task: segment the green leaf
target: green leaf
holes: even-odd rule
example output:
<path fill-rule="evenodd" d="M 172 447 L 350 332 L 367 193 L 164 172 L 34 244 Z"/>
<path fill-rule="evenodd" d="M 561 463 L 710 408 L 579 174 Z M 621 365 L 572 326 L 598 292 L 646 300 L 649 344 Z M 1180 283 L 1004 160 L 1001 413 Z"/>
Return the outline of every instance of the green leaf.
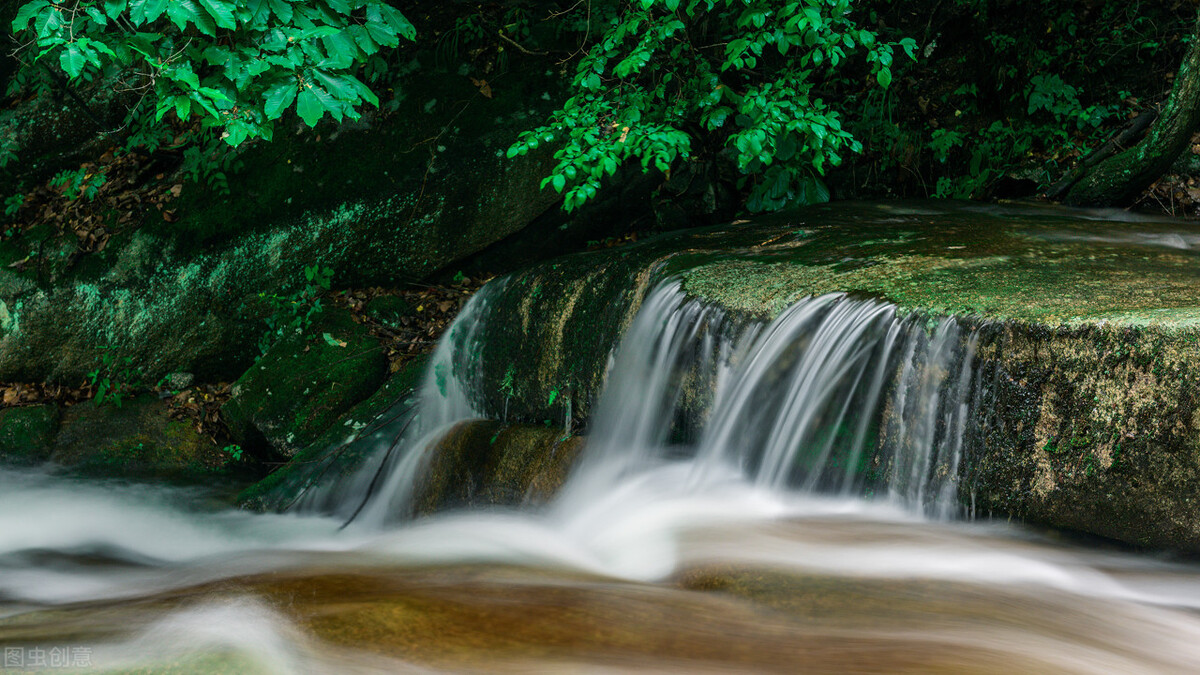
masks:
<path fill-rule="evenodd" d="M 127 6 L 126 0 L 105 0 L 105 14 L 111 19 L 115 19 L 125 11 Z"/>
<path fill-rule="evenodd" d="M 291 22 L 294 12 L 289 0 L 268 0 L 271 10 L 279 20 L 280 23 L 286 24 Z"/>
<path fill-rule="evenodd" d="M 235 29 L 237 26 L 233 13 L 235 6 L 233 3 L 222 0 L 199 0 L 199 2 L 207 12 L 213 19 L 218 27 L 229 29 Z"/>
<path fill-rule="evenodd" d="M 877 80 L 881 87 L 887 88 L 890 84 L 892 80 L 892 75 L 890 69 L 884 68 L 877 73 Z"/>
<path fill-rule="evenodd" d="M 35 0 L 20 7 L 11 25 L 14 33 L 20 32 L 26 29 L 30 21 L 44 8 L 48 7 L 51 3 L 47 0 Z"/>
<path fill-rule="evenodd" d="M 297 99 L 297 112 L 308 127 L 314 127 L 324 115 L 326 110 L 320 99 L 313 89 L 312 85 L 307 85 L 299 93 Z"/>
<path fill-rule="evenodd" d="M 70 44 L 63 51 L 60 56 L 60 64 L 71 79 L 78 77 L 88 62 L 88 58 L 76 44 Z"/>
<path fill-rule="evenodd" d="M 384 20 L 393 31 L 403 37 L 413 42 L 416 37 L 416 30 L 412 23 L 398 10 L 387 4 L 380 3 L 379 7 Z"/>

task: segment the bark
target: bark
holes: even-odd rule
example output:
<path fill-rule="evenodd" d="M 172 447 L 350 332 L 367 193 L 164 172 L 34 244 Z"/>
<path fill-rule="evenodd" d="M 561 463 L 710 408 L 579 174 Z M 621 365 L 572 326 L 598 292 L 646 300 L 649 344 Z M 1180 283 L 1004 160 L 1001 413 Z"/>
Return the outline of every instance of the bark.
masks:
<path fill-rule="evenodd" d="M 1131 204 L 1151 184 L 1166 172 L 1187 146 L 1200 121 L 1200 13 L 1198 13 L 1191 40 L 1176 77 L 1173 88 L 1160 114 L 1143 140 L 1135 146 L 1105 159 L 1090 168 L 1085 166 L 1083 173 L 1065 192 L 1064 203 L 1080 206 L 1123 206 Z"/>

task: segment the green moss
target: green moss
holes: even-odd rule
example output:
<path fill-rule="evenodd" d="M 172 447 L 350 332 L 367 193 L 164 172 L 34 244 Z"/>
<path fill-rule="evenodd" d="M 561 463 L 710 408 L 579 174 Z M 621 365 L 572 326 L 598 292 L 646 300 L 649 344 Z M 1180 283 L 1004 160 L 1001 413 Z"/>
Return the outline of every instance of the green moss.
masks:
<path fill-rule="evenodd" d="M 426 358 L 419 358 L 411 361 L 393 375 L 371 396 L 357 405 L 331 425 L 319 438 L 265 478 L 243 491 L 238 497 L 238 503 L 245 508 L 264 511 L 283 511 L 316 482 L 345 476 L 356 470 L 367 456 L 392 439 L 395 433 L 388 421 L 396 415 L 388 414 L 394 408 L 406 408 L 424 373 Z"/>
<path fill-rule="evenodd" d="M 306 333 L 288 337 L 275 345 L 231 387 L 232 397 L 222 411 L 237 441 L 249 449 L 261 444 L 260 439 L 281 456 L 290 457 L 313 442 L 344 413 L 376 391 L 386 378 L 387 362 L 379 342 L 342 310 L 325 309 Z"/>
<path fill-rule="evenodd" d="M 198 433 L 188 422 L 170 419 L 167 404 L 153 396 L 147 395 L 124 401 L 121 407 L 113 405 L 97 406 L 89 402 L 70 407 L 62 413 L 61 427 L 54 440 L 51 461 L 74 472 L 86 475 L 178 479 L 198 479 L 227 472 L 226 458 L 208 438 Z"/>
<path fill-rule="evenodd" d="M 36 406 L 4 409 L 0 410 L 0 461 L 25 465 L 41 463 L 48 459 L 53 449 L 53 440 L 59 424 L 60 414 L 57 405 L 50 404 Z"/>

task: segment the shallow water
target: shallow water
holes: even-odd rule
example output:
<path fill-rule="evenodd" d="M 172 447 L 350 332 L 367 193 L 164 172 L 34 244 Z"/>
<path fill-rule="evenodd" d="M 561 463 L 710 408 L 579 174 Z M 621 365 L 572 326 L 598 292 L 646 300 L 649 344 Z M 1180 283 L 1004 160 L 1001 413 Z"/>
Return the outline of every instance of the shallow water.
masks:
<path fill-rule="evenodd" d="M 343 530 L 337 520 L 213 510 L 199 492 L 76 481 L 28 472 L 0 472 L 0 643 L 27 656 L 59 646 L 85 650 L 93 667 L 266 672 L 341 672 L 389 670 L 514 671 L 610 670 L 701 671 L 848 671 L 1045 672 L 1190 671 L 1200 657 L 1200 566 L 1052 540 L 1009 525 L 933 522 L 891 505 L 842 498 L 774 497 L 734 475 L 700 495 L 678 487 L 692 468 L 684 461 L 650 470 L 579 514 L 501 512 L 446 514 L 385 531 Z"/>

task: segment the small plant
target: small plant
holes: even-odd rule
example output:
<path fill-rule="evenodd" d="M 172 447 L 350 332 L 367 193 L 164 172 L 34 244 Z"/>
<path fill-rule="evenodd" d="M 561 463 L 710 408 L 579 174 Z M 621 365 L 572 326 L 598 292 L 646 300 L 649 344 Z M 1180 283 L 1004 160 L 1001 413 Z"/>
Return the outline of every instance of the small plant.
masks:
<path fill-rule="evenodd" d="M 100 406 L 109 401 L 120 407 L 123 398 L 127 397 L 138 389 L 144 388 L 132 358 L 127 356 L 119 358 L 112 353 L 113 347 L 103 346 L 98 348 L 101 352 L 97 359 L 98 363 L 96 368 L 87 374 L 89 382 L 96 388 L 94 400 L 95 405 Z"/>
<path fill-rule="evenodd" d="M 231 462 L 240 462 L 243 458 L 243 448 L 238 444 L 230 444 L 223 447 L 221 452 L 227 456 L 226 463 Z"/>
<path fill-rule="evenodd" d="M 264 354 L 279 339 L 287 335 L 307 331 L 313 323 L 313 317 L 323 311 L 319 295 L 331 289 L 333 269 L 316 264 L 303 267 L 304 284 L 299 290 L 287 295 L 260 293 L 259 297 L 271 307 L 272 311 L 264 320 L 268 327 L 259 343 L 260 353 Z"/>
<path fill-rule="evenodd" d="M 10 218 L 15 216 L 24 204 L 25 200 L 25 195 L 19 192 L 9 196 L 4 201 L 4 214 Z"/>
<path fill-rule="evenodd" d="M 51 187 L 60 188 L 65 198 L 69 201 L 73 201 L 81 197 L 85 197 L 90 201 L 94 200 L 100 189 L 106 182 L 106 176 L 103 172 L 93 173 L 82 167 L 78 169 L 61 171 L 50 180 Z"/>

